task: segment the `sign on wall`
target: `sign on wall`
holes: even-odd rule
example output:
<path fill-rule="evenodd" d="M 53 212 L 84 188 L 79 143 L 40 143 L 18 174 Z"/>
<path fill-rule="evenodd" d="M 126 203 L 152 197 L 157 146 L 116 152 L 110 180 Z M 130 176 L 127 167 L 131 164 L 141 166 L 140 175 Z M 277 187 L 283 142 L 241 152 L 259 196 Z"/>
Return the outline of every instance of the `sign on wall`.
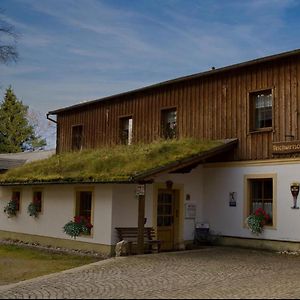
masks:
<path fill-rule="evenodd" d="M 232 207 L 236 207 L 236 192 L 229 192 L 229 206 Z"/>
<path fill-rule="evenodd" d="M 188 219 L 195 219 L 196 217 L 196 204 L 190 203 L 186 203 L 185 206 L 185 218 Z"/>
<path fill-rule="evenodd" d="M 282 154 L 295 153 L 300 152 L 300 141 L 289 141 L 287 142 L 274 142 L 273 145 L 272 150 L 273 154 Z"/>
<path fill-rule="evenodd" d="M 144 196 L 145 194 L 145 185 L 137 185 L 136 190 L 136 196 Z"/>

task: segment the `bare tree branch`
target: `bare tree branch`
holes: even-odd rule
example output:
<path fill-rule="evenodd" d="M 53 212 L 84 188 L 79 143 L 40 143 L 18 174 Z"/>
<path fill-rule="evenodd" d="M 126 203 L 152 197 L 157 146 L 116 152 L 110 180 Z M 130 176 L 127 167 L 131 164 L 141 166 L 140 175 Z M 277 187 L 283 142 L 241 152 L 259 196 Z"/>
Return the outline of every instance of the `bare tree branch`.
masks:
<path fill-rule="evenodd" d="M 15 27 L 9 24 L 5 21 L 1 19 L 1 15 L 4 11 L 0 9 L 0 63 L 4 63 L 5 64 L 11 62 L 16 62 L 18 59 L 18 53 L 16 45 L 18 35 L 15 31 Z"/>
<path fill-rule="evenodd" d="M 7 63 L 11 61 L 16 62 L 18 58 L 18 53 L 15 46 L 0 46 L 0 63 Z"/>

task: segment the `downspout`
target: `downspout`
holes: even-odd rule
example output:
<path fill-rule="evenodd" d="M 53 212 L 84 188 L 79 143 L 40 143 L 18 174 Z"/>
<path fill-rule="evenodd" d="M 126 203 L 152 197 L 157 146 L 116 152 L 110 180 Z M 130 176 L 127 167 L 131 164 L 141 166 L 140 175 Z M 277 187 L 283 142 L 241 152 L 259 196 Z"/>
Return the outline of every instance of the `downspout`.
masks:
<path fill-rule="evenodd" d="M 59 141 L 58 136 L 58 122 L 55 120 L 49 117 L 50 113 L 47 113 L 46 116 L 47 119 L 52 122 L 56 124 L 57 125 L 56 128 L 56 154 L 58 154 L 58 145 Z"/>
<path fill-rule="evenodd" d="M 53 123 L 57 124 L 57 121 L 49 117 L 50 114 L 48 112 L 46 115 L 46 118 L 50 121 L 55 122 Z"/>

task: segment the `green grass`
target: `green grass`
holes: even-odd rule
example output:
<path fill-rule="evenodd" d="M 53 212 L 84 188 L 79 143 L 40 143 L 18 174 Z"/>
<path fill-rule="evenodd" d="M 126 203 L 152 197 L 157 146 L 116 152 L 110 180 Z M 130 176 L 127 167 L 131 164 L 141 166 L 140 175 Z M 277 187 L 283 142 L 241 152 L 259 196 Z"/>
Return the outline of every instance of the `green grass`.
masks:
<path fill-rule="evenodd" d="M 48 274 L 61 271 L 97 261 L 99 259 L 91 257 L 52 253 L 40 250 L 30 249 L 12 245 L 0 245 L 0 285 L 3 285 L 13 283 L 32 278 Z"/>
<path fill-rule="evenodd" d="M 5 174 L 0 176 L 0 183 L 19 183 L 42 182 L 108 182 L 129 181 L 135 176 L 156 168 L 164 166 L 211 149 L 222 144 L 222 142 L 214 141 L 202 141 L 191 139 L 183 139 L 179 140 L 174 140 L 160 141 L 149 144 L 138 144 L 127 146 L 104 147 L 96 150 L 88 150 L 79 152 L 67 153 L 59 155 L 55 155 L 45 160 L 37 161 L 9 171 Z"/>

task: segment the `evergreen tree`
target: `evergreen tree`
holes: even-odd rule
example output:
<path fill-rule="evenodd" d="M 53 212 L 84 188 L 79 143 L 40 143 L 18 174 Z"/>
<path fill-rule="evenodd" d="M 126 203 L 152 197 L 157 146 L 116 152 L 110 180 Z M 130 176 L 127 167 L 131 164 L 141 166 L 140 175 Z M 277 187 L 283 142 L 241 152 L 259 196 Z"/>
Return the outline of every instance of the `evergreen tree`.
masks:
<path fill-rule="evenodd" d="M 4 98 L 4 100 L 0 105 L 0 153 L 13 153 L 22 151 L 27 150 L 32 150 L 46 145 L 46 141 L 39 136 L 36 136 L 33 126 L 29 124 L 27 117 L 28 107 L 18 100 L 14 93 L 12 88 L 10 86 L 6 91 Z"/>

